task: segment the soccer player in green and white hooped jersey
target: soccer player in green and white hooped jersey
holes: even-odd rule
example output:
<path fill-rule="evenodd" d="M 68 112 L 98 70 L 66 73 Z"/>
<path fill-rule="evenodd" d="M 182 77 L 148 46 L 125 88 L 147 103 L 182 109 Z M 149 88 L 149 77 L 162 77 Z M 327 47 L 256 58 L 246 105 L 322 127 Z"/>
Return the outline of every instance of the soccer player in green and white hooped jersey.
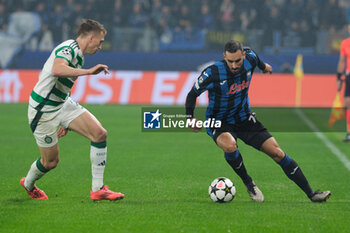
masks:
<path fill-rule="evenodd" d="M 60 58 L 66 60 L 69 66 L 73 68 L 81 69 L 84 61 L 82 51 L 79 46 L 76 40 L 71 39 L 64 42 L 58 45 L 52 52 L 50 56 L 46 62 L 39 76 L 39 80 L 35 86 L 30 96 L 29 105 L 34 108 L 43 101 L 45 97 L 49 95 L 48 101 L 42 107 L 41 112 L 53 112 L 58 110 L 62 108 L 62 104 L 68 97 L 72 87 L 75 81 L 78 77 L 64 77 L 54 76 L 52 73 L 52 69 L 56 58 Z"/>
<path fill-rule="evenodd" d="M 124 198 L 124 194 L 111 191 L 107 186 L 103 184 L 103 175 L 106 162 L 107 150 L 106 141 L 107 133 L 100 123 L 92 114 L 69 97 L 71 89 L 78 76 L 96 74 L 102 72 L 109 73 L 108 66 L 101 64 L 96 65 L 89 69 L 82 69 L 85 54 L 94 54 L 101 49 L 106 33 L 104 26 L 93 20 L 88 19 L 83 21 L 79 27 L 76 40 L 68 40 L 62 43 L 55 48 L 46 62 L 39 76 L 39 80 L 32 91 L 29 102 L 28 113 L 29 123 L 39 148 L 41 157 L 32 164 L 26 177 L 21 178 L 20 183 L 32 199 L 48 199 L 46 194 L 35 186 L 36 181 L 49 171 L 57 166 L 59 159 L 58 138 L 66 135 L 69 129 L 87 138 L 91 141 L 90 157 L 92 166 L 92 188 L 90 192 L 90 196 L 92 200 L 118 200 Z"/>

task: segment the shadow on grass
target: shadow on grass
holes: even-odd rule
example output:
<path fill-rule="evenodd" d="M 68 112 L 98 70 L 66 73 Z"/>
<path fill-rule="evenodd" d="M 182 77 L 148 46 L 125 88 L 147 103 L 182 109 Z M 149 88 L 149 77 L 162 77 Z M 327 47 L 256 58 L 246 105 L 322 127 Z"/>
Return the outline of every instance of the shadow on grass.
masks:
<path fill-rule="evenodd" d="M 9 198 L 11 199 L 3 200 L 2 203 L 4 205 L 10 205 L 20 203 L 18 204 L 26 202 L 31 201 L 31 199 L 25 198 Z"/>
<path fill-rule="evenodd" d="M 243 203 L 247 203 L 248 201 L 243 200 L 238 201 L 234 201 L 227 203 L 215 203 L 210 200 L 194 199 L 157 199 L 153 200 L 127 200 L 121 201 L 124 203 L 122 204 L 133 205 L 153 205 L 176 204 L 183 204 L 188 203 L 192 204 L 209 205 L 213 204 L 224 205 L 229 204 L 235 202 Z"/>

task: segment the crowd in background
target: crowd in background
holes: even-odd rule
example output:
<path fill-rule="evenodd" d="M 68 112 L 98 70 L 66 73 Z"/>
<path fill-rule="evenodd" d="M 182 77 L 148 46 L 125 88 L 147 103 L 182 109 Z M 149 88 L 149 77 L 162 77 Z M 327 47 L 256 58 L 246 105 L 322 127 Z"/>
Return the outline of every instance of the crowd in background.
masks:
<path fill-rule="evenodd" d="M 257 29 L 263 30 L 267 43 L 271 43 L 273 31 L 278 30 L 285 33 L 294 33 L 300 35 L 304 45 L 313 44 L 315 32 L 322 30 L 332 31 L 341 29 L 349 22 L 348 10 L 350 6 L 350 1 L 346 0 L 252 0 L 248 1 L 242 0 L 115 0 L 64 0 L 60 1 L 50 0 L 18 0 L 14 1 L 0 0 L 0 26 L 2 30 L 6 30 L 10 13 L 18 11 L 29 11 L 38 13 L 42 22 L 41 33 L 50 30 L 54 41 L 58 42 L 62 40 L 62 36 L 65 32 L 70 37 L 74 36 L 74 31 L 82 18 L 92 18 L 104 24 L 109 32 L 114 28 L 153 28 L 159 37 L 166 30 L 184 31 L 188 30 L 203 29 L 229 31 L 241 31 Z"/>

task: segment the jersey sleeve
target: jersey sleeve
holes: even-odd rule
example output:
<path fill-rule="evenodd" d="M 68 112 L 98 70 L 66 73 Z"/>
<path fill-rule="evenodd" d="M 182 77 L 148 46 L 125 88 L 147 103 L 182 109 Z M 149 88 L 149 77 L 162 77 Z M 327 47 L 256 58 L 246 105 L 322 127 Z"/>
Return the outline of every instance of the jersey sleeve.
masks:
<path fill-rule="evenodd" d="M 197 79 L 195 83 L 194 84 L 192 89 L 199 95 L 205 91 L 211 89 L 213 86 L 213 80 L 212 71 L 210 67 L 206 69 L 205 69 Z"/>
<path fill-rule="evenodd" d="M 244 51 L 245 49 L 247 59 L 248 59 L 253 66 L 254 67 L 259 66 L 257 67 L 261 70 L 265 70 L 266 66 L 265 64 L 253 50 L 249 48 L 245 48 Z"/>
<path fill-rule="evenodd" d="M 58 58 L 62 58 L 68 61 L 68 62 L 70 65 L 74 57 L 75 53 L 74 54 L 74 49 L 69 46 L 64 46 L 59 48 L 58 48 L 55 53 L 57 59 Z"/>

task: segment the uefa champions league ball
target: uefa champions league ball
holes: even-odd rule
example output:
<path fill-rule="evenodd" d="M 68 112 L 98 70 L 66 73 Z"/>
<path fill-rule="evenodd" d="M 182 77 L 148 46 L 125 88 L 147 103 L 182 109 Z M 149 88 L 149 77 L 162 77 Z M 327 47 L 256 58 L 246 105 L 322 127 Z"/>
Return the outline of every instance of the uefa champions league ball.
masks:
<path fill-rule="evenodd" d="M 232 201 L 235 196 L 236 192 L 236 189 L 233 183 L 230 179 L 223 177 L 219 177 L 212 181 L 209 187 L 209 195 L 212 201 L 214 202 L 218 202 L 223 203 Z"/>

